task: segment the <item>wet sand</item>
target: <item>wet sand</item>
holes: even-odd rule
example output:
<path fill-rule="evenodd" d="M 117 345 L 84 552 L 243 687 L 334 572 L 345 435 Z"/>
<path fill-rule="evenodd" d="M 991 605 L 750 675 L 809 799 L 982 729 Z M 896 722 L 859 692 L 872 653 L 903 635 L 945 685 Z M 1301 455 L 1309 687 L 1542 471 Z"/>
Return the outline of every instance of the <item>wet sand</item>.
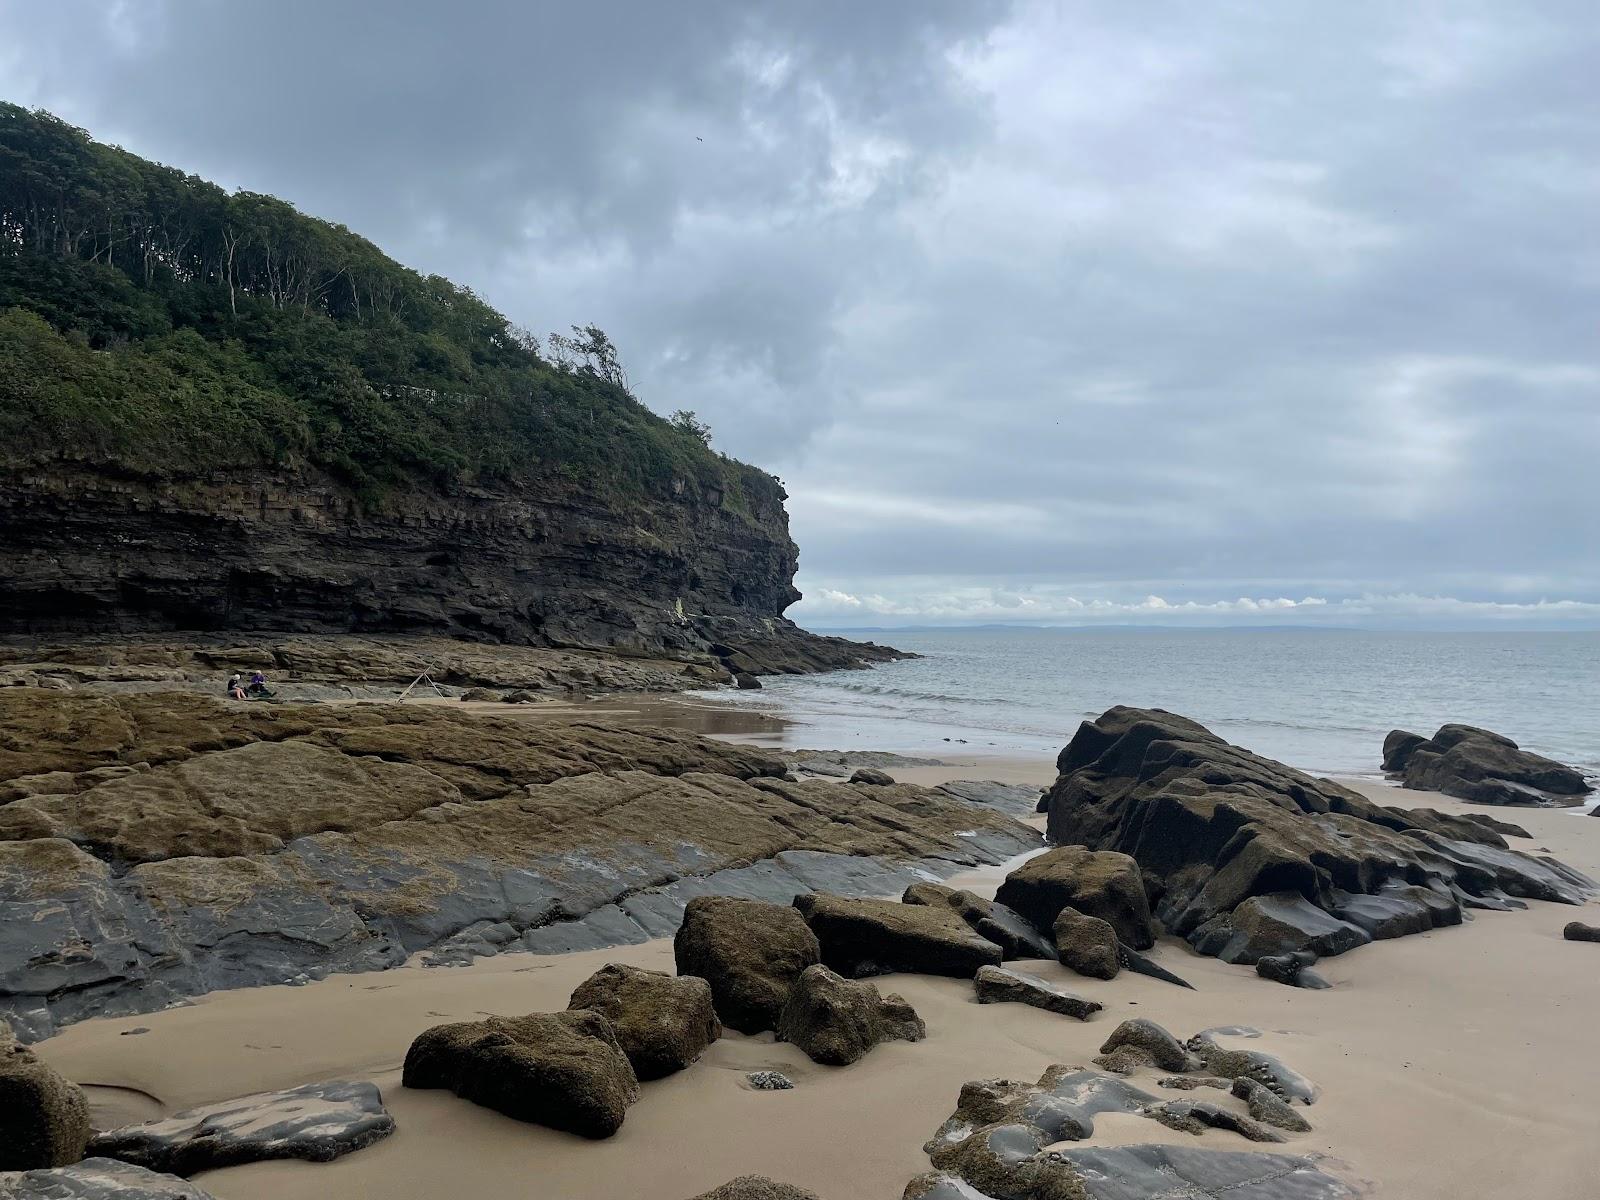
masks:
<path fill-rule="evenodd" d="M 729 1033 L 686 1073 L 647 1084 L 618 1136 L 600 1144 L 518 1123 L 442 1093 L 402 1089 L 399 1066 L 413 1036 L 440 1021 L 561 1008 L 573 987 L 607 960 L 672 969 L 670 941 L 555 957 L 509 955 L 454 969 L 405 968 L 308 984 L 220 993 L 163 1013 L 79 1024 L 38 1047 L 49 1061 L 89 1088 L 102 1123 L 143 1118 L 200 1103 L 322 1079 L 365 1078 L 379 1083 L 400 1130 L 389 1140 L 330 1164 L 264 1163 L 204 1174 L 197 1181 L 223 1200 L 331 1197 L 414 1200 L 448 1194 L 613 1200 L 681 1200 L 744 1172 L 760 1172 L 813 1189 L 826 1200 L 895 1200 L 907 1179 L 928 1167 L 921 1145 L 951 1110 L 964 1080 L 989 1076 L 1033 1078 L 1053 1063 L 1086 1063 L 1119 1019 L 1145 1015 L 1184 1036 L 1211 1025 L 1247 1025 L 1264 1031 L 1250 1046 L 1276 1054 L 1322 1086 L 1311 1133 L 1292 1137 L 1282 1150 L 1324 1155 L 1339 1174 L 1396 1200 L 1450 1200 L 1479 1195 L 1592 1200 L 1600 1159 L 1592 1122 L 1600 1048 L 1600 962 L 1592 946 L 1561 941 L 1562 924 L 1597 911 L 1536 903 L 1525 913 L 1484 913 L 1464 926 L 1367 946 L 1318 967 L 1336 986 L 1322 993 L 1281 987 L 1164 939 L 1155 956 L 1196 985 L 1192 992 L 1128 973 L 1109 983 L 1083 978 L 1047 961 L 1023 965 L 1106 1006 L 1087 1024 L 1016 1005 L 977 1006 L 965 981 L 894 975 L 878 982 L 913 1002 L 930 1029 L 926 1042 L 885 1044 L 848 1069 L 820 1068 L 787 1044 Z M 1541 846 L 1592 875 L 1600 875 L 1600 822 L 1565 812 L 1517 813 Z M 1005 773 L 1018 781 L 1045 782 L 1054 775 L 1050 761 L 971 759 L 895 773 L 922 782 Z M 1189 1137 L 1132 1115 L 1100 1119 L 1096 1142 L 1167 1141 L 1190 1145 Z M 1447 798 L 1361 784 L 1385 801 L 1466 810 Z M 780 1069 L 797 1082 L 793 1092 L 754 1092 L 745 1071 Z M 991 895 L 1004 871 L 992 868 L 959 881 Z M 1208 1132 L 1199 1145 L 1251 1149 L 1233 1133 Z M 1134 1081 L 1157 1093 L 1151 1072 Z"/>

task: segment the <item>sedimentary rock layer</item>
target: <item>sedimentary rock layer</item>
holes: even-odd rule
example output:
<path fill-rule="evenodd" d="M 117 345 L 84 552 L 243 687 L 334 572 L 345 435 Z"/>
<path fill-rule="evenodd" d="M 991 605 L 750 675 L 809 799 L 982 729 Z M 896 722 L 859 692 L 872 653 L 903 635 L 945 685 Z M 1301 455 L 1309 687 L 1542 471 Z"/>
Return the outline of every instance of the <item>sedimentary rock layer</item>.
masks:
<path fill-rule="evenodd" d="M 1017 854 L 1038 844 L 1038 834 L 1007 815 L 924 787 L 785 780 L 782 764 L 754 750 L 663 731 L 581 720 L 525 722 L 436 707 L 232 705 L 182 694 L 105 696 L 32 688 L 0 689 L 0 1011 L 29 1039 L 84 1016 L 145 1011 L 210 990 L 388 967 L 423 949 L 442 965 L 508 949 L 553 952 L 639 941 L 672 933 L 692 896 L 727 893 L 783 903 L 816 888 L 851 895 L 896 893 L 913 881 Z"/>

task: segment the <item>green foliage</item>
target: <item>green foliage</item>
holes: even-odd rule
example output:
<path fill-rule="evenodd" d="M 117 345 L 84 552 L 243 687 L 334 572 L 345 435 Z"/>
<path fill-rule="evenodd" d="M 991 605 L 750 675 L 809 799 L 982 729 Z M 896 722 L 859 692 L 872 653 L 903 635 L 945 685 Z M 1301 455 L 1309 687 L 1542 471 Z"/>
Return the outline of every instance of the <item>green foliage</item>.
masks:
<path fill-rule="evenodd" d="M 469 483 L 543 483 L 617 498 L 670 492 L 682 480 L 720 490 L 734 511 L 749 513 L 782 501 L 772 477 L 707 450 L 709 431 L 697 421 L 662 420 L 632 398 L 614 343 L 592 324 L 547 339 L 547 351 L 466 288 L 407 269 L 344 227 L 309 218 L 273 196 L 225 192 L 215 185 L 102 144 L 47 113 L 0 104 L 0 461 L 34 462 L 62 456 L 165 477 L 310 464 L 337 474 L 371 502 L 395 488 L 426 486 L 447 490 Z"/>

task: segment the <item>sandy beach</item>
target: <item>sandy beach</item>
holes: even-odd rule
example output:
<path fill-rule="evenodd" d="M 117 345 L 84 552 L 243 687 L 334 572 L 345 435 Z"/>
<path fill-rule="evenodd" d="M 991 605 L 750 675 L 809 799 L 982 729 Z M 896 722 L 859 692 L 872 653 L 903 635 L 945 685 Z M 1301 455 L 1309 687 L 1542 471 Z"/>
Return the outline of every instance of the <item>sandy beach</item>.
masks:
<path fill-rule="evenodd" d="M 1183 1037 L 1209 1026 L 1252 1026 L 1261 1038 L 1237 1043 L 1277 1055 L 1321 1086 L 1321 1100 L 1307 1112 L 1315 1131 L 1292 1137 L 1283 1150 L 1326 1157 L 1324 1166 L 1376 1196 L 1424 1200 L 1505 1194 L 1552 1200 L 1589 1200 L 1600 1162 L 1592 1134 L 1593 1064 L 1600 1059 L 1590 947 L 1560 940 L 1573 908 L 1534 902 L 1526 912 L 1482 913 L 1467 925 L 1370 945 L 1318 965 L 1334 987 L 1320 992 L 1281 987 L 1164 938 L 1154 957 L 1195 984 L 1192 992 L 1127 972 L 1109 983 L 1081 977 L 1050 961 L 1020 964 L 1106 1006 L 1087 1024 L 1017 1005 L 978 1006 L 966 981 L 893 975 L 877 982 L 911 1001 L 928 1025 L 926 1042 L 883 1044 L 851 1068 L 818 1067 L 792 1046 L 729 1032 L 689 1071 L 647 1085 L 619 1134 L 600 1144 L 514 1121 L 446 1094 L 400 1087 L 400 1060 L 414 1035 L 441 1021 L 564 1008 L 570 990 L 606 961 L 672 970 L 670 941 L 550 957 L 512 953 L 451 970 L 410 965 L 384 973 L 336 976 L 306 986 L 224 991 L 154 1015 L 82 1022 L 37 1047 L 48 1061 L 89 1090 L 99 1124 L 108 1125 L 239 1095 L 319 1080 L 370 1079 L 380 1086 L 399 1129 L 390 1139 L 330 1164 L 266 1163 L 207 1173 L 196 1181 L 223 1200 L 296 1197 L 413 1198 L 461 1192 L 469 1164 L 471 1195 L 680 1200 L 742 1173 L 757 1172 L 813 1189 L 826 1200 L 891 1200 L 928 1162 L 920 1147 L 953 1108 L 961 1083 L 978 1077 L 1034 1078 L 1052 1063 L 1086 1063 L 1121 1018 L 1147 1016 Z M 1517 812 L 1539 846 L 1589 874 L 1600 875 L 1600 824 L 1568 811 Z M 977 775 L 1044 784 L 1055 775 L 1050 761 L 969 758 L 945 767 L 909 768 L 896 774 L 923 783 Z M 1095 1142 L 1191 1142 L 1190 1136 L 1133 1116 L 1101 1117 Z M 1467 810 L 1445 797 L 1356 782 L 1384 802 Z M 743 1073 L 779 1069 L 796 1081 L 794 1091 L 755 1092 Z M 989 896 L 1006 871 L 995 867 L 956 880 Z M 1208 1132 L 1203 1143 L 1214 1148 L 1250 1148 L 1237 1134 Z M 1153 1072 L 1133 1081 L 1154 1090 Z"/>

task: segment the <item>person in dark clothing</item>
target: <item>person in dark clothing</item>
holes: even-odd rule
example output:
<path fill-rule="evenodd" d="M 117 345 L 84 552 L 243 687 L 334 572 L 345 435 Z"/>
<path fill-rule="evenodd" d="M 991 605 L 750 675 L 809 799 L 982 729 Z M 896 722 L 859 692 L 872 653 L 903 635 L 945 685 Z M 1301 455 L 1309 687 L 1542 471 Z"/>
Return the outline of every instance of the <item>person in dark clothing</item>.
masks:
<path fill-rule="evenodd" d="M 273 698 L 276 694 L 268 689 L 264 674 L 258 671 L 253 673 L 249 684 L 246 690 L 247 695 L 253 699 Z"/>
<path fill-rule="evenodd" d="M 239 673 L 234 673 L 229 678 L 227 682 L 226 694 L 232 699 L 239 700 L 246 700 L 247 696 L 244 687 L 242 677 Z"/>

